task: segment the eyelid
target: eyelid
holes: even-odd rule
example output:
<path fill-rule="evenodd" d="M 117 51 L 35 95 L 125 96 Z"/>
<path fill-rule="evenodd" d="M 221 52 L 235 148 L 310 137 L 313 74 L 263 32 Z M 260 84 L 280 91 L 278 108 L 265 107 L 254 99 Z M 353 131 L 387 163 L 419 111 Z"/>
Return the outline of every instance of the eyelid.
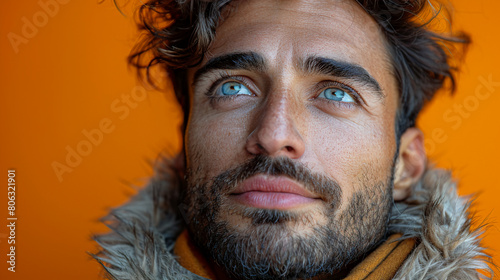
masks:
<path fill-rule="evenodd" d="M 327 80 L 319 83 L 315 85 L 315 87 L 314 92 L 318 92 L 315 94 L 315 98 L 321 94 L 321 92 L 329 88 L 338 88 L 344 91 L 352 97 L 357 105 L 365 105 L 366 103 L 365 101 L 359 93 L 351 87 L 343 83 L 336 81 Z M 342 101 L 337 101 L 340 102 Z"/>

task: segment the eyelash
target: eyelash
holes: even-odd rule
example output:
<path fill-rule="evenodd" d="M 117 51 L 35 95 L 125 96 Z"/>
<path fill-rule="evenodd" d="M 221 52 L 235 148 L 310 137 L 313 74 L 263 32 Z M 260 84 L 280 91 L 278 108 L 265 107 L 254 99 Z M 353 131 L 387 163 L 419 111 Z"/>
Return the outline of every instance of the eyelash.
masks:
<path fill-rule="evenodd" d="M 313 89 L 316 93 L 314 99 L 324 90 L 332 87 L 339 88 L 345 91 L 354 99 L 355 103 L 350 103 L 339 101 L 325 99 L 323 100 L 333 105 L 338 108 L 343 109 L 351 109 L 356 106 L 361 106 L 364 102 L 363 98 L 358 94 L 356 90 L 349 86 L 344 83 L 333 81 L 326 80 L 319 83 L 315 85 Z M 217 72 L 217 78 L 212 84 L 206 93 L 207 98 L 208 97 L 211 104 L 232 100 L 240 95 L 235 95 L 219 96 L 215 94 L 218 86 L 225 82 L 234 81 L 240 82 L 250 90 L 252 90 L 250 86 L 247 78 L 240 76 L 234 76 L 227 72 Z"/>

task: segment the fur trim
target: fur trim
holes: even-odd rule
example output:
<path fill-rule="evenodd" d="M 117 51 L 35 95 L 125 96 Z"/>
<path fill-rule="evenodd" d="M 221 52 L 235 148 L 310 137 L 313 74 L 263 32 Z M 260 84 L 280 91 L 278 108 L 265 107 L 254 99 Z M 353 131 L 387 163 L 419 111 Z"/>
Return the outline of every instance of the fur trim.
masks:
<path fill-rule="evenodd" d="M 389 226 L 389 233 L 403 233 L 403 238 L 416 237 L 419 243 L 400 268 L 394 279 L 440 279 L 492 279 L 493 273 L 489 266 L 491 258 L 486 254 L 480 244 L 483 226 L 471 231 L 471 216 L 468 210 L 470 203 L 468 199 L 457 196 L 456 185 L 448 172 L 436 169 L 431 169 L 426 171 L 422 179 L 415 187 L 411 196 L 404 201 L 394 204 Z M 187 279 L 197 280 L 206 279 L 190 272 L 180 265 L 172 253 L 175 240 L 183 229 L 182 213 L 178 207 L 178 191 L 181 181 L 170 168 L 166 168 L 153 178 L 150 183 L 126 204 L 111 211 L 110 215 L 103 219 L 112 232 L 93 237 L 102 248 L 98 254 L 93 256 L 103 267 L 108 279 L 132 280 Z"/>
<path fill-rule="evenodd" d="M 473 217 L 469 210 L 471 200 L 465 197 L 459 197 L 457 193 L 456 184 L 451 178 L 450 173 L 437 169 L 426 171 L 420 182 L 414 187 L 411 197 L 400 203 L 396 203 L 392 215 L 389 228 L 390 232 L 400 232 L 405 235 L 401 238 L 416 237 L 419 241 L 418 245 L 409 256 L 394 278 L 411 280 L 420 279 L 493 279 L 493 272 L 489 266 L 491 262 L 491 257 L 485 253 L 480 243 L 484 225 L 472 230 Z"/>

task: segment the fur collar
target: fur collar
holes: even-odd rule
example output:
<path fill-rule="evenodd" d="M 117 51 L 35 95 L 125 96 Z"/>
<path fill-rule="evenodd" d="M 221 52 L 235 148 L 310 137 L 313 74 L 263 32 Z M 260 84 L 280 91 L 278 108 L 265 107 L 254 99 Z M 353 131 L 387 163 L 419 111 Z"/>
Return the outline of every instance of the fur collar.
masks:
<path fill-rule="evenodd" d="M 467 198 L 459 197 L 456 190 L 456 184 L 452 181 L 449 173 L 439 169 L 429 169 L 414 188 L 411 197 L 402 202 L 395 203 L 389 226 L 390 233 L 403 233 L 403 238 L 416 237 L 419 243 L 399 269 L 394 279 L 493 279 L 492 271 L 489 266 L 491 258 L 485 253 L 480 243 L 484 226 L 479 226 L 476 230 L 471 230 L 472 218 L 468 210 L 470 202 Z M 171 167 L 161 169 L 147 186 L 124 205 L 111 211 L 103 220 L 112 231 L 107 234 L 93 237 L 102 248 L 98 254 L 93 256 L 103 267 L 108 279 L 130 280 L 189 279 L 205 279 L 190 272 L 180 265 L 172 253 L 176 238 L 184 228 L 182 218 L 182 207 L 177 206 L 179 179 Z"/>

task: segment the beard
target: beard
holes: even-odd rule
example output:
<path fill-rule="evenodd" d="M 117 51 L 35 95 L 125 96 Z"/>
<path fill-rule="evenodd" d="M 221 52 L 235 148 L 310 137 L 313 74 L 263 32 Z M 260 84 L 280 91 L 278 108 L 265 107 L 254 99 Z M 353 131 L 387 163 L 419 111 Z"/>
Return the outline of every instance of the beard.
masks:
<path fill-rule="evenodd" d="M 311 172 L 308 168 L 287 158 L 271 158 L 260 155 L 209 180 L 202 177 L 194 178 L 203 172 L 187 170 L 187 190 L 183 197 L 183 202 L 187 210 L 188 228 L 195 243 L 204 254 L 225 270 L 229 277 L 236 279 L 286 279 L 309 278 L 320 275 L 338 272 L 350 264 L 356 262 L 379 243 L 385 235 L 392 203 L 392 195 L 394 164 L 385 180 L 372 182 L 369 172 L 362 174 L 359 189 L 352 196 L 348 204 L 340 211 L 343 188 L 334 180 L 324 175 Z M 230 193 L 243 181 L 257 174 L 288 177 L 303 185 L 305 189 L 321 196 L 323 200 L 321 207 L 299 211 L 254 208 L 236 204 L 230 200 Z"/>

